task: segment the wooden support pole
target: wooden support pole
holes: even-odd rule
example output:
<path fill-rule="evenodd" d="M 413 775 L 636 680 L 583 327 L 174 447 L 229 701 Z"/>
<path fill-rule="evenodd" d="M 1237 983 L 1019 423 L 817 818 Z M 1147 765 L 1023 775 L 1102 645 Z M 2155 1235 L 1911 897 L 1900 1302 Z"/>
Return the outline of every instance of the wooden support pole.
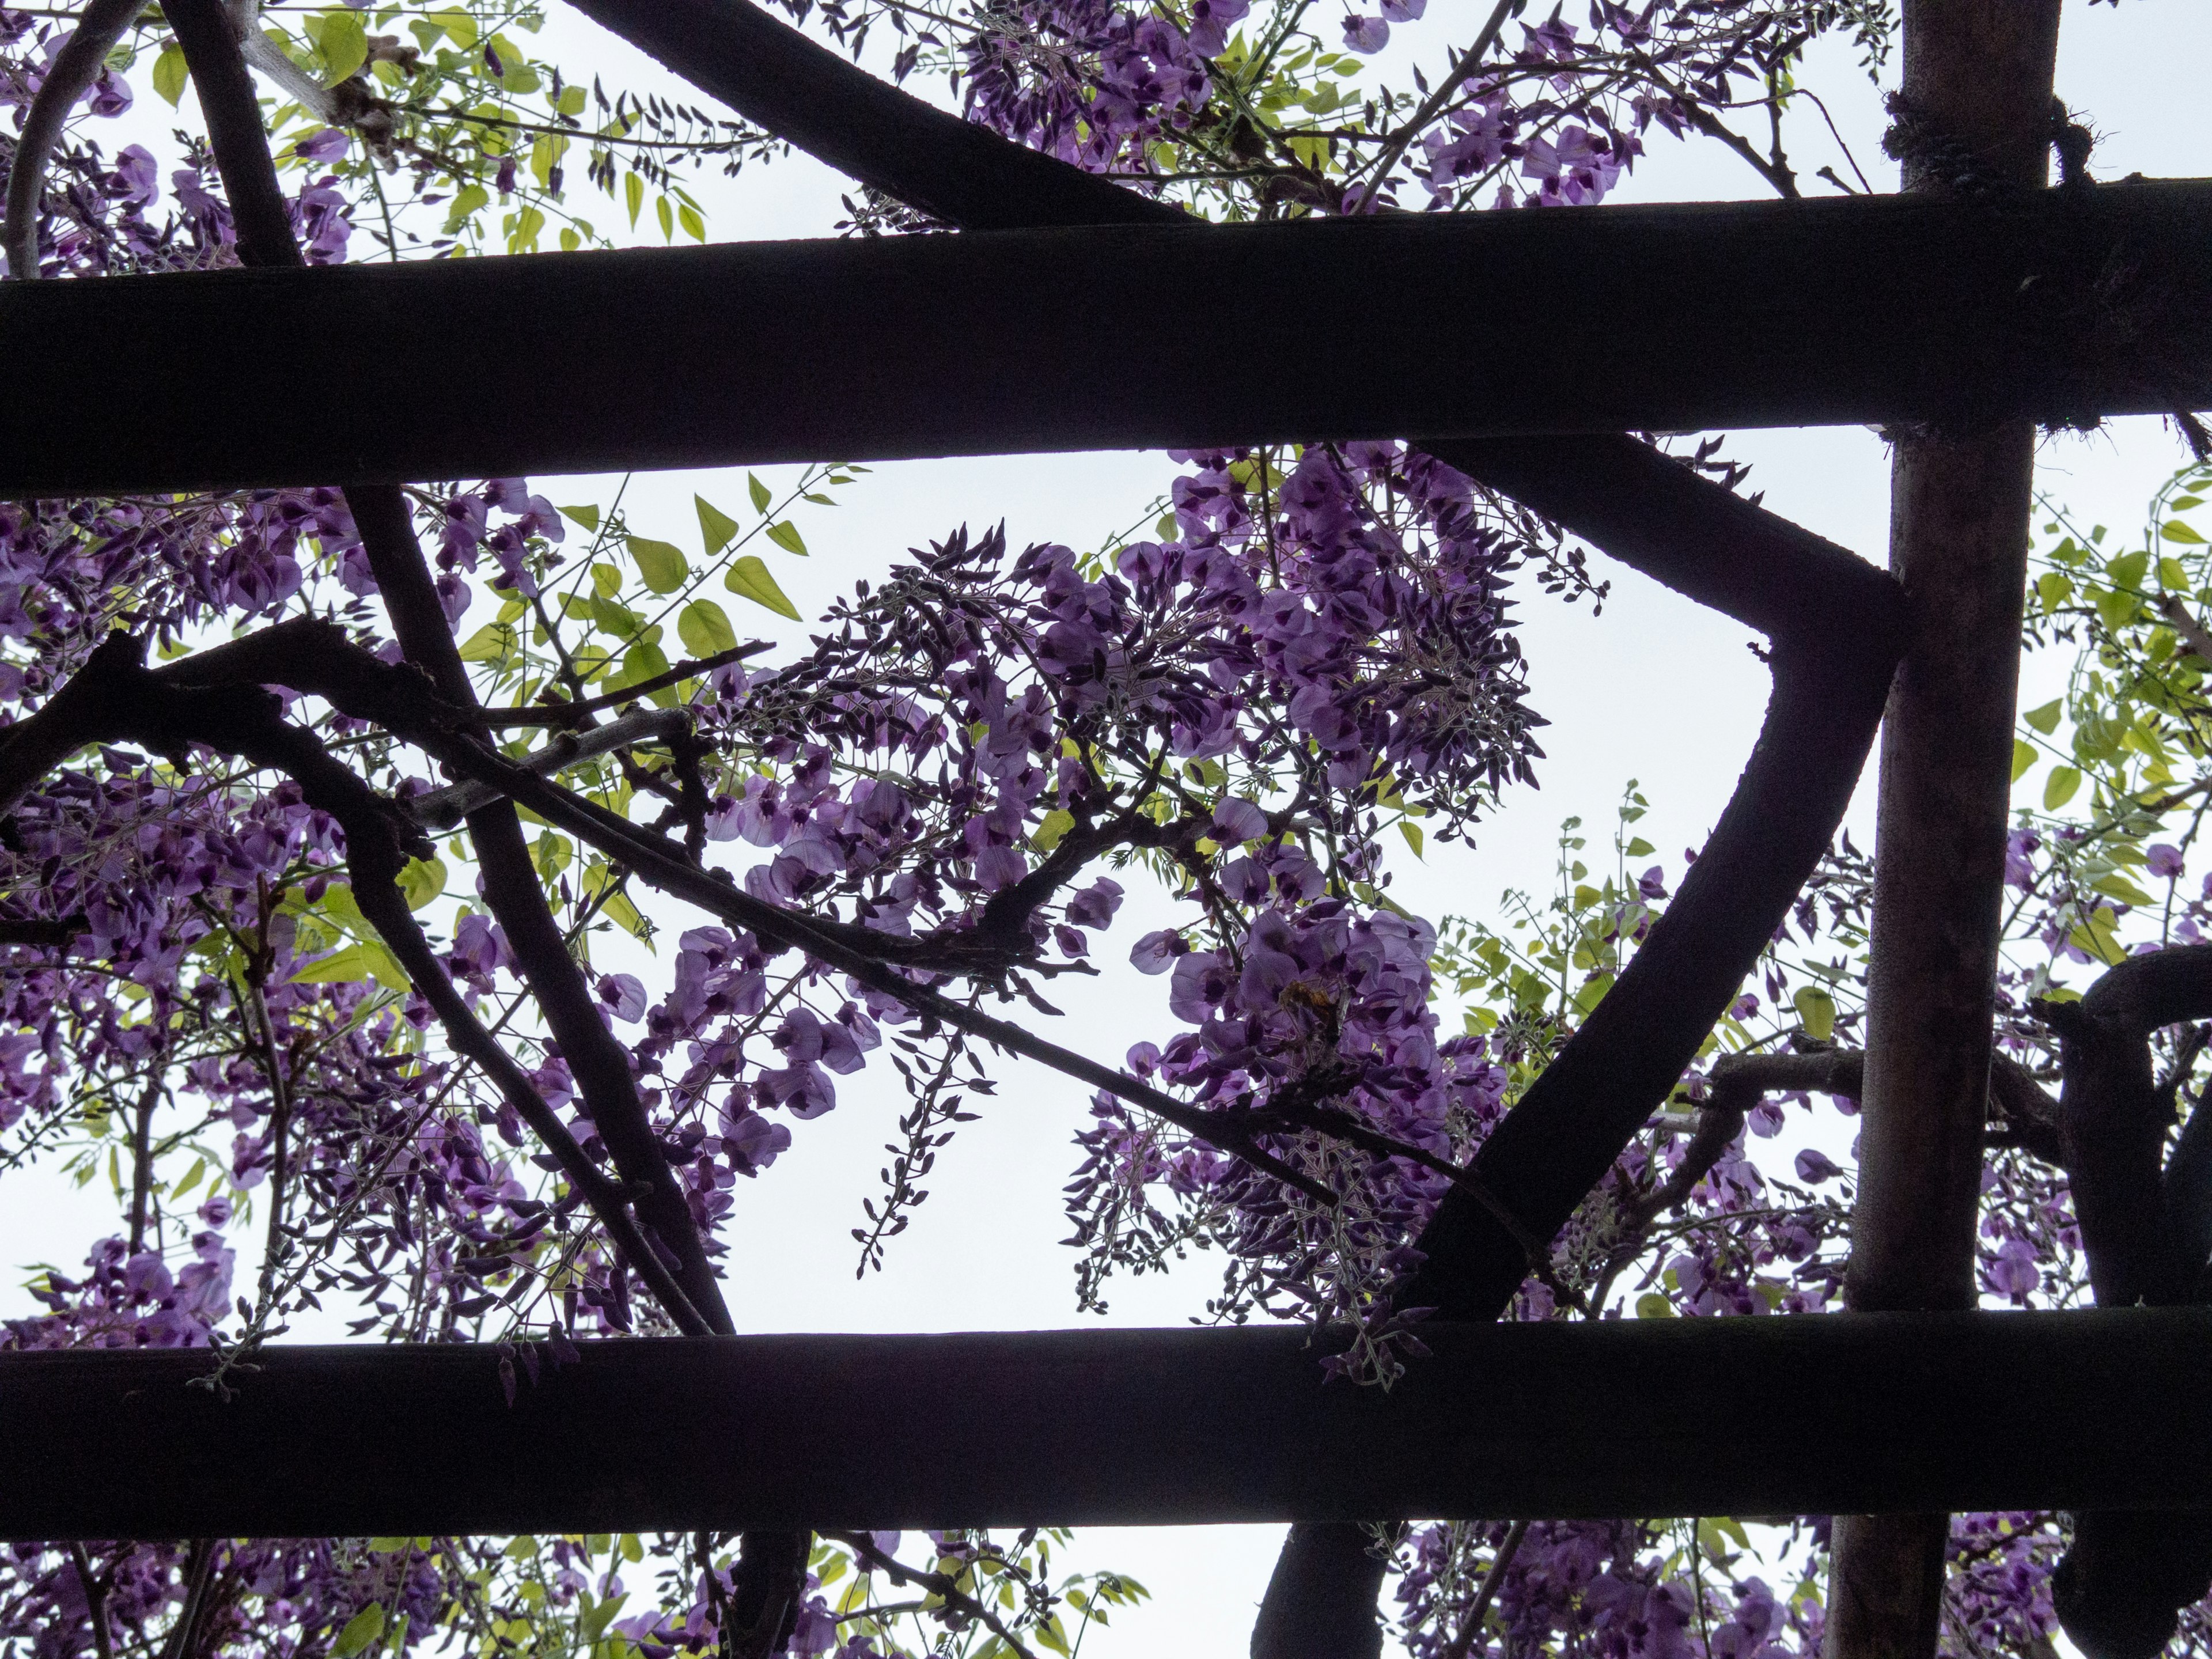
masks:
<path fill-rule="evenodd" d="M 2212 1309 L 1432 1326 L 1433 1358 L 1387 1392 L 1322 1379 L 1319 1349 L 1301 1328 L 667 1339 L 589 1343 L 564 1367 L 538 1346 L 507 1400 L 495 1346 L 267 1347 L 228 1374 L 229 1395 L 191 1383 L 216 1370 L 208 1351 L 0 1352 L 0 1538 L 322 1536 L 601 1530 L 1186 1523 L 1422 1516 L 1797 1514 L 1886 1508 L 2212 1507 Z"/>
<path fill-rule="evenodd" d="M 1305 440 L 1917 421 L 2062 420 L 2212 404 L 2212 183 L 2152 183 L 1967 203 L 1895 198 L 1608 209 L 1602 213 L 1422 216 L 1194 228 L 1133 225 L 0 285 L 0 498 L 736 464 Z M 1189 358 L 1160 327 L 1178 306 L 1212 303 L 1359 319 L 1354 345 L 1320 362 L 1276 351 Z M 382 374 L 373 343 L 434 331 L 442 343 L 430 371 Z M 1560 325 L 1630 312 L 1634 327 Z"/>
<path fill-rule="evenodd" d="M 1972 1308 L 1976 1299 L 1974 1237 L 1978 1218 L 2035 442 L 2033 425 L 2018 420 L 1899 434 L 1893 462 L 1891 568 L 1906 591 L 1911 633 L 1882 727 L 1860 1175 L 1845 1294 L 1854 1310 Z M 2040 192 L 2055 133 L 2051 107 L 2060 0 L 1906 0 L 1902 89 L 1892 135 L 1908 191 L 1927 197 L 2005 197 Z M 1923 1512 L 1838 1516 L 1825 1646 L 1829 1659 L 1921 1659 L 1936 1650 L 1949 1517 L 1932 1504 Z"/>

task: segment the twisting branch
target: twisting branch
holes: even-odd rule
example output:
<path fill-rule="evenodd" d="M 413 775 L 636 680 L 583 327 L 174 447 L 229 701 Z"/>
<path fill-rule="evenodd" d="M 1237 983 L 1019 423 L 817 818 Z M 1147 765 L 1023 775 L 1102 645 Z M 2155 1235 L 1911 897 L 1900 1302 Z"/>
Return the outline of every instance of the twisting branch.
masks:
<path fill-rule="evenodd" d="M 46 76 L 25 112 L 7 183 L 4 232 L 0 232 L 0 251 L 5 253 L 9 277 L 25 281 L 39 277 L 38 234 L 40 204 L 46 166 L 71 110 L 103 70 L 106 58 L 141 10 L 143 0 L 92 0 L 78 16 L 77 26 L 48 67 Z"/>
<path fill-rule="evenodd" d="M 2169 1160 L 2163 1158 L 2185 1065 L 2163 1079 L 2154 1072 L 2149 1039 L 2160 1028 L 2212 1018 L 2212 945 L 2193 945 L 2131 957 L 2106 971 L 2078 1002 L 2037 1002 L 2033 1009 L 2062 1039 L 2058 1136 L 2094 1290 L 2100 1307 L 2212 1301 L 2205 1270 L 2212 1195 L 2212 1115 L 2200 1099 Z M 2175 1630 L 2178 1610 L 2201 1598 L 2212 1583 L 2212 1518 L 2196 1512 L 2139 1513 L 2091 1510 L 2075 1516 L 2073 1539 L 2053 1578 L 2054 1601 L 2066 1632 L 2094 1659 L 2149 1659 L 2164 1649 Z"/>
<path fill-rule="evenodd" d="M 2174 1219 L 2196 1214 L 2208 1200 L 2203 1190 L 2182 1190 L 2197 1175 L 2204 1130 L 2188 1139 L 2190 1157 L 2167 1170 L 2165 1146 L 2175 1118 L 2174 1079 L 2154 1076 L 2148 1038 L 2165 1026 L 2212 1018 L 2212 945 L 2192 945 L 2130 958 L 2106 973 L 2079 1002 L 2038 1001 L 2033 1012 L 2060 1036 L 2063 1084 L 2059 1103 L 2058 1136 L 2099 1305 L 2176 1304 L 2201 1299 L 2204 1259 L 2185 1256 Z"/>
<path fill-rule="evenodd" d="M 717 1333 L 733 1328 L 687 1198 L 640 1099 L 627 1052 L 605 1025 L 548 903 L 513 805 L 501 800 L 477 809 L 468 818 L 489 907 L 499 923 L 622 1177 L 636 1194 L 639 1218 L 676 1257 L 684 1296 Z M 200 94 L 216 157 L 237 222 L 240 256 L 250 264 L 297 266 L 301 261 L 250 81 L 222 0 L 163 0 Z M 398 487 L 379 485 L 347 489 L 346 499 L 402 651 L 456 710 L 475 711 L 476 697 L 414 532 L 411 513 Z"/>
<path fill-rule="evenodd" d="M 410 672 L 385 664 L 325 621 L 299 618 L 155 670 L 154 677 L 180 686 L 202 687 L 271 683 L 322 697 L 347 715 L 378 724 L 421 747 L 459 776 L 489 787 L 632 870 L 643 880 L 782 949 L 799 950 L 927 1018 L 1061 1071 L 1188 1131 L 1322 1204 L 1334 1202 L 1327 1189 L 1260 1146 L 1245 1113 L 1194 1108 L 1127 1075 L 957 1001 L 875 955 L 846 929 L 757 898 L 736 886 L 726 872 L 705 871 L 691 862 L 680 844 L 593 804 L 489 747 L 473 730 L 473 709 L 456 708 Z M 42 754 L 55 745 L 33 720 L 17 738 Z M 0 801 L 11 781 L 9 748 L 0 745 Z M 861 930 L 867 943 L 890 943 Z M 605 1139 L 607 1122 L 595 1115 Z"/>
<path fill-rule="evenodd" d="M 540 1139 L 606 1230 L 619 1254 L 687 1334 L 704 1334 L 711 1329 L 638 1228 L 627 1206 L 643 1194 L 610 1182 L 592 1162 L 517 1061 L 487 1032 L 454 988 L 405 902 L 397 881 L 406 858 L 428 853 L 430 845 L 403 812 L 329 755 L 312 733 L 283 721 L 278 700 L 251 681 L 195 678 L 191 658 L 149 672 L 143 665 L 144 641 L 120 633 L 111 635 L 46 707 L 9 731 L 0 747 L 0 793 L 17 799 L 52 763 L 44 757 L 98 742 L 131 742 L 166 755 L 179 755 L 194 743 L 283 772 L 299 784 L 308 804 L 331 814 L 344 831 L 356 901 L 441 1021 L 457 1053 L 477 1064 Z"/>

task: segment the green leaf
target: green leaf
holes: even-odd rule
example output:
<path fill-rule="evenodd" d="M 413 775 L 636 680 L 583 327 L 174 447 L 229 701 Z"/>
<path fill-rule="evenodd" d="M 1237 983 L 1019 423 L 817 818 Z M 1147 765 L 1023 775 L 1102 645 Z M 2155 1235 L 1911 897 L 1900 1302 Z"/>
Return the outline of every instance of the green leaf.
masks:
<path fill-rule="evenodd" d="M 2047 779 L 2043 800 L 2045 811 L 2055 811 L 2064 805 L 2075 793 L 2081 783 L 2081 774 L 2076 768 L 2055 767 Z"/>
<path fill-rule="evenodd" d="M 677 210 L 678 221 L 684 229 L 702 244 L 707 239 L 705 220 L 697 209 L 685 204 L 679 206 Z"/>
<path fill-rule="evenodd" d="M 480 184 L 472 183 L 466 185 L 457 193 L 448 209 L 447 228 L 449 232 L 457 232 L 479 211 L 489 204 L 489 192 Z M 595 522 L 586 527 L 596 529 Z"/>
<path fill-rule="evenodd" d="M 794 555 L 806 557 L 807 550 L 799 531 L 790 520 L 785 520 L 769 526 L 767 532 L 771 541 Z"/>
<path fill-rule="evenodd" d="M 173 106 L 179 106 L 187 80 L 187 70 L 182 50 L 173 42 L 163 47 L 156 60 L 152 74 L 152 83 L 156 92 Z"/>
<path fill-rule="evenodd" d="M 441 27 L 459 49 L 465 51 L 476 45 L 478 38 L 478 28 L 476 20 L 468 11 L 457 7 L 430 14 L 430 20 Z"/>
<path fill-rule="evenodd" d="M 440 859 L 434 857 L 411 860 L 398 873 L 398 883 L 410 910 L 418 910 L 443 894 L 448 879 L 448 870 Z"/>
<path fill-rule="evenodd" d="M 1054 809 L 1045 815 L 1030 838 L 1032 846 L 1041 852 L 1051 853 L 1069 830 L 1075 828 L 1076 821 L 1073 814 L 1062 809 Z"/>
<path fill-rule="evenodd" d="M 514 653 L 519 642 L 517 630 L 512 624 L 495 622 L 476 630 L 459 647 L 459 653 L 464 662 L 501 662 Z"/>
<path fill-rule="evenodd" d="M 301 969 L 290 976 L 290 982 L 300 983 L 355 982 L 368 979 L 370 972 L 362 945 L 354 943 Z"/>
<path fill-rule="evenodd" d="M 2115 873 L 2105 877 L 2093 884 L 2093 890 L 2117 899 L 2122 902 L 2138 907 L 2152 904 L 2155 902 L 2150 895 L 2120 874 Z"/>
<path fill-rule="evenodd" d="M 2185 522 L 2174 519 L 2160 526 L 2160 534 L 2162 539 L 2179 544 L 2193 545 L 2204 544 L 2206 538 Z"/>
<path fill-rule="evenodd" d="M 332 1659 L 346 1659 L 366 1650 L 383 1635 L 386 1624 L 384 1609 L 380 1604 L 373 1602 L 356 1613 L 342 1630 L 329 1650 Z"/>
<path fill-rule="evenodd" d="M 1638 1297 L 1635 1305 L 1638 1318 L 1667 1318 L 1675 1316 L 1672 1305 L 1664 1295 L 1656 1291 L 1649 1291 Z"/>
<path fill-rule="evenodd" d="M 1632 840 L 1624 849 L 1624 855 L 1630 858 L 1641 858 L 1650 854 L 1656 850 L 1653 844 L 1638 837 Z"/>
<path fill-rule="evenodd" d="M 678 616 L 678 632 L 687 651 L 696 658 L 710 658 L 733 648 L 738 641 L 726 612 L 716 602 L 702 598 L 688 604 Z"/>
<path fill-rule="evenodd" d="M 702 531 L 706 553 L 709 557 L 720 552 L 736 534 L 738 529 L 737 523 L 701 496 L 695 495 L 695 504 Z"/>
<path fill-rule="evenodd" d="M 1399 825 L 1402 835 L 1417 858 L 1423 857 L 1423 833 L 1419 826 L 1409 819 L 1401 819 Z"/>
<path fill-rule="evenodd" d="M 756 475 L 748 472 L 748 488 L 750 497 L 757 513 L 765 514 L 773 499 L 771 491 Z"/>
<path fill-rule="evenodd" d="M 2050 735 L 2056 728 L 2063 712 L 2063 700 L 2054 700 L 2050 702 L 2024 714 L 2021 717 L 2027 725 L 2040 734 Z"/>
<path fill-rule="evenodd" d="M 636 562 L 647 586 L 656 594 L 668 594 L 684 586 L 689 576 L 689 566 L 682 552 L 672 544 L 632 535 L 627 538 L 627 548 Z"/>
<path fill-rule="evenodd" d="M 2072 595 L 2074 586 L 2071 577 L 2061 572 L 2046 572 L 2036 580 L 2036 591 L 2045 613 L 2055 612 Z"/>
<path fill-rule="evenodd" d="M 1816 986 L 1802 987 L 1794 994 L 1792 1001 L 1807 1034 L 1815 1041 L 1825 1042 L 1832 1036 L 1836 1015 L 1836 1005 L 1828 992 Z"/>
<path fill-rule="evenodd" d="M 793 621 L 801 620 L 800 613 L 775 582 L 763 561 L 756 556 L 747 556 L 733 562 L 725 579 L 726 588 Z"/>
<path fill-rule="evenodd" d="M 2036 762 L 2038 752 L 2034 747 L 2024 740 L 2016 738 L 2014 745 L 2012 780 L 2015 783 L 2030 770 Z"/>
<path fill-rule="evenodd" d="M 360 14 L 350 9 L 340 9 L 324 14 L 319 40 L 330 82 L 334 85 L 352 76 L 368 60 L 368 50 L 365 25 Z"/>
<path fill-rule="evenodd" d="M 626 173 L 624 180 L 625 201 L 630 227 L 635 229 L 641 209 L 644 194 L 644 181 L 639 173 L 633 170 Z"/>
<path fill-rule="evenodd" d="M 594 505 L 564 507 L 559 509 L 563 514 L 588 532 L 597 532 L 600 523 L 600 510 Z"/>

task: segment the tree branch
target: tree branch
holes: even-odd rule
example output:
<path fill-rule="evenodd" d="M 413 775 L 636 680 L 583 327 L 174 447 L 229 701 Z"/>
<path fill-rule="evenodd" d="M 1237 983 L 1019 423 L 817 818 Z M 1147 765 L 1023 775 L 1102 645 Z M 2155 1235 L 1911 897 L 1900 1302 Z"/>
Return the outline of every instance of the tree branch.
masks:
<path fill-rule="evenodd" d="M 46 76 L 24 112 L 7 184 L 3 231 L 0 231 L 0 252 L 4 252 L 10 278 L 28 281 L 40 276 L 37 240 L 46 166 L 72 109 L 105 67 L 106 58 L 140 12 L 143 0 L 92 0 L 77 16 L 77 26 L 47 68 Z"/>
<path fill-rule="evenodd" d="M 715 1331 L 733 1328 L 684 1191 L 638 1096 L 627 1051 L 606 1027 L 549 906 L 512 804 L 498 802 L 477 809 L 468 818 L 489 907 L 500 924 L 617 1170 L 637 1195 L 639 1218 L 678 1258 L 684 1296 Z M 238 223 L 240 255 L 249 264 L 296 265 L 302 263 L 260 122 L 258 102 L 221 0 L 164 0 L 201 96 L 213 149 Z M 455 710 L 474 712 L 476 697 L 416 540 L 406 500 L 394 485 L 349 488 L 345 495 L 402 651 Z"/>
<path fill-rule="evenodd" d="M 407 858 L 428 854 L 430 845 L 399 807 L 377 793 L 327 753 L 312 733 L 283 721 L 277 699 L 252 683 L 226 682 L 189 657 L 151 672 L 144 668 L 143 641 L 118 633 L 111 635 L 46 707 L 8 732 L 10 741 L 0 748 L 0 791 L 17 799 L 27 787 L 18 764 L 96 742 L 128 742 L 176 756 L 195 742 L 283 773 L 298 782 L 308 804 L 331 814 L 344 832 L 356 901 L 445 1026 L 456 1053 L 477 1063 L 539 1138 L 608 1232 L 620 1255 L 654 1293 L 679 1328 L 696 1335 L 712 1329 L 637 1228 L 626 1206 L 645 1195 L 608 1182 L 514 1058 L 483 1028 L 454 988 L 400 894 L 397 878 Z M 295 624 L 295 640 L 314 637 Z"/>

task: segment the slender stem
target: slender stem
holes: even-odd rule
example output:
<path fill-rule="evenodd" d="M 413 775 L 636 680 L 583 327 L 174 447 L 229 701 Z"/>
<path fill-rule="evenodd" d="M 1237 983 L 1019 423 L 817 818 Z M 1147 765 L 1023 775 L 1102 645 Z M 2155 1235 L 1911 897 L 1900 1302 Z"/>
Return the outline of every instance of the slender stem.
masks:
<path fill-rule="evenodd" d="M 161 1659 L 198 1659 L 198 1636 L 206 1603 L 206 1592 L 214 1556 L 215 1540 L 203 1537 L 191 1541 L 185 1568 L 185 1601 L 178 1620 L 161 1650 Z"/>
<path fill-rule="evenodd" d="M 72 1564 L 86 1600 L 90 1626 L 97 1659 L 115 1659 L 112 1638 L 108 1622 L 106 1582 L 94 1574 L 84 1543 L 72 1540 L 68 1546 Z"/>
<path fill-rule="evenodd" d="M 281 1061 L 276 1034 L 264 994 L 258 962 L 247 969 L 243 983 L 251 1036 L 272 1092 L 272 1161 L 264 1258 L 257 1291 L 261 1310 L 265 1316 L 283 1243 L 283 1221 L 289 1170 L 289 1142 L 292 1101 L 289 1082 Z"/>
<path fill-rule="evenodd" d="M 1483 1583 L 1458 1633 L 1442 1654 L 1439 1659 L 1466 1659 L 1474 1643 L 1480 1639 L 1482 1626 L 1504 1577 L 1528 1530 L 1528 1521 L 1515 1520 L 1496 1553 Z"/>
<path fill-rule="evenodd" d="M 133 1127 L 133 1184 L 131 1215 L 130 1255 L 135 1257 L 143 1249 L 151 1191 L 153 1163 L 150 1127 L 165 1079 L 158 1061 L 136 1109 Z"/>
<path fill-rule="evenodd" d="M 1036 1659 L 1036 1656 L 985 1603 L 961 1590 L 950 1575 L 906 1566 L 877 1547 L 866 1534 L 831 1532 L 822 1534 L 845 1545 L 872 1569 L 886 1572 L 898 1583 L 913 1583 L 925 1587 L 951 1607 L 983 1624 L 1020 1659 Z"/>
<path fill-rule="evenodd" d="M 1448 105 L 1459 88 L 1475 73 L 1509 19 L 1527 5 L 1527 0 L 1499 0 L 1458 64 L 1404 125 L 1375 160 L 1369 172 L 1370 182 L 1364 194 L 1370 198 L 1383 185 L 1413 140 Z"/>

